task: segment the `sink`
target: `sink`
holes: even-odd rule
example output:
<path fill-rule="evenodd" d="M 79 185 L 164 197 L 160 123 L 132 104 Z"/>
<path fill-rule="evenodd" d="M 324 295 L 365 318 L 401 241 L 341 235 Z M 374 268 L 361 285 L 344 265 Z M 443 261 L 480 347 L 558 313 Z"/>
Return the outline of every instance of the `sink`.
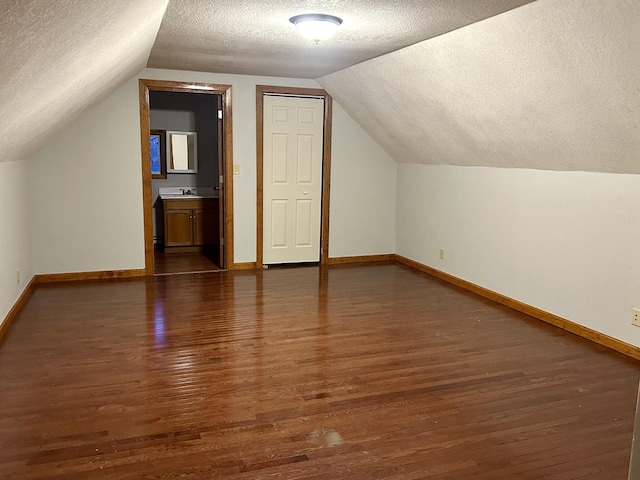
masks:
<path fill-rule="evenodd" d="M 163 187 L 159 188 L 159 197 L 161 200 L 168 199 L 191 199 L 214 198 L 218 198 L 218 190 L 211 187 L 179 186 L 181 187 Z M 188 194 L 182 193 L 184 192 L 188 192 Z"/>
<path fill-rule="evenodd" d="M 178 193 L 180 194 L 167 193 L 169 194 L 161 194 L 159 195 L 161 199 L 178 199 L 182 198 L 186 199 L 195 198 L 218 198 L 218 195 L 214 194 L 184 194 Z"/>

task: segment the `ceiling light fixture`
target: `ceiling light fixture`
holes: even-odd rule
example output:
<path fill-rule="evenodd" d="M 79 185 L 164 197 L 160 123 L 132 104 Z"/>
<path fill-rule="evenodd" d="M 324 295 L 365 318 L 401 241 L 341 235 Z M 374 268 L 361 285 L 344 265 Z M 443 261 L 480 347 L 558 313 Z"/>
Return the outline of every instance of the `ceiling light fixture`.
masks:
<path fill-rule="evenodd" d="M 290 22 L 295 25 L 302 36 L 311 39 L 317 43 L 322 40 L 328 39 L 334 34 L 338 27 L 342 23 L 342 19 L 335 16 L 323 14 L 303 14 L 290 17 Z"/>

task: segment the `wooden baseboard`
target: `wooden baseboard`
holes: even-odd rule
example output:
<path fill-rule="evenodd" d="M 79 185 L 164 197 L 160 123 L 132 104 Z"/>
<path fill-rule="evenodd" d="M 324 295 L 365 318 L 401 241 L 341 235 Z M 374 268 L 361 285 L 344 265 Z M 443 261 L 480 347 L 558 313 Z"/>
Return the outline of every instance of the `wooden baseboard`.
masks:
<path fill-rule="evenodd" d="M 234 263 L 231 269 L 230 267 L 229 270 L 255 270 L 257 265 L 256 262 L 242 262 L 240 263 Z"/>
<path fill-rule="evenodd" d="M 94 280 L 115 279 L 136 277 L 145 276 L 145 269 L 133 269 L 129 270 L 101 271 L 82 272 L 47 274 L 42 274 L 34 276 L 34 283 L 38 284 L 58 282 L 76 281 L 83 280 Z"/>
<path fill-rule="evenodd" d="M 566 319 L 498 293 L 423 264 L 399 255 L 394 255 L 394 260 L 398 263 L 411 267 L 477 294 L 501 304 L 572 333 L 606 347 L 634 358 L 640 360 L 640 348 L 632 345 Z"/>
<path fill-rule="evenodd" d="M 395 258 L 395 254 L 379 254 L 377 255 L 351 256 L 343 257 L 334 257 L 328 258 L 327 264 L 330 265 L 351 264 L 356 263 L 374 263 L 393 262 Z"/>
<path fill-rule="evenodd" d="M 35 277 L 32 277 L 28 284 L 12 307 L 9 311 L 0 325 L 0 345 L 11 326 L 13 321 L 24 307 L 33 292 L 35 281 Z"/>

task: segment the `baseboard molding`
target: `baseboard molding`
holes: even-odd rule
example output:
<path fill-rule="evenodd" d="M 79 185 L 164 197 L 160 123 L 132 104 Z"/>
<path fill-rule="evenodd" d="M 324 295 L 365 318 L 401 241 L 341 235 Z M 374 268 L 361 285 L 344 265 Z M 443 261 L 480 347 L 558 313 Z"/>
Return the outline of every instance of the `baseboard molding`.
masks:
<path fill-rule="evenodd" d="M 231 270 L 254 270 L 258 267 L 256 262 L 242 262 L 240 263 L 234 263 L 232 268 L 228 269 Z"/>
<path fill-rule="evenodd" d="M 35 283 L 35 277 L 32 278 L 5 317 L 0 327 L 0 344 L 1 344 L 6 334 L 9 330 L 13 322 L 25 305 L 33 292 Z"/>
<path fill-rule="evenodd" d="M 87 280 L 122 279 L 121 278 L 141 277 L 146 275 L 145 269 L 132 269 L 130 270 L 117 270 L 101 271 L 79 272 L 68 273 L 46 274 L 39 274 L 34 277 L 34 283 L 38 284 L 60 282 Z"/>
<path fill-rule="evenodd" d="M 378 254 L 376 255 L 353 256 L 339 257 L 332 257 L 328 258 L 327 264 L 330 265 L 351 264 L 356 263 L 374 263 L 393 262 L 395 258 L 395 254 Z"/>
<path fill-rule="evenodd" d="M 640 360 L 640 348 L 632 345 L 566 319 L 498 293 L 428 266 L 399 255 L 394 255 L 394 260 L 398 263 L 408 266 L 460 287 L 518 311 L 555 326 L 606 347 L 636 359 Z"/>

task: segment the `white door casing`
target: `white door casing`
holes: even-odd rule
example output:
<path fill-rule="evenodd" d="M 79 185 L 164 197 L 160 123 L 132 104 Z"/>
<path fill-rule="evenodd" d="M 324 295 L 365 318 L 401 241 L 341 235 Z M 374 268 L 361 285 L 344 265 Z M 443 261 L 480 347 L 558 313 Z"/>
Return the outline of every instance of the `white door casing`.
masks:
<path fill-rule="evenodd" d="M 323 132 L 324 99 L 265 95 L 264 100 L 263 139 L 263 264 L 315 262 L 320 261 L 321 204 L 322 184 Z"/>

